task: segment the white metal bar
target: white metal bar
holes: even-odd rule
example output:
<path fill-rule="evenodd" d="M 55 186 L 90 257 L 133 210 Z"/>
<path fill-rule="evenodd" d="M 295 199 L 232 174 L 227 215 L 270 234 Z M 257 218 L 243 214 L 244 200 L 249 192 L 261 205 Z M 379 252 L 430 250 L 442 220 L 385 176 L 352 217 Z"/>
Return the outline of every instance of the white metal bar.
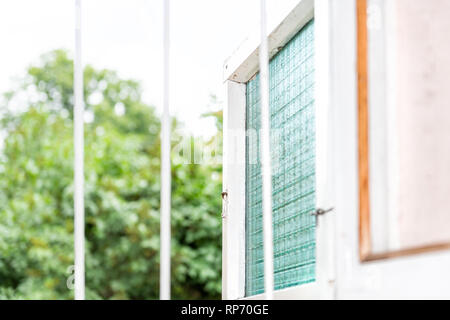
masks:
<path fill-rule="evenodd" d="M 260 84 L 261 106 L 261 141 L 262 163 L 263 221 L 263 235 L 264 259 L 265 298 L 269 300 L 273 299 L 274 282 L 273 275 L 273 241 L 272 218 L 272 189 L 271 166 L 270 143 L 270 129 L 269 96 L 269 63 L 268 50 L 267 27 L 266 0 L 260 0 L 261 29 L 261 42 L 259 50 L 260 64 Z"/>
<path fill-rule="evenodd" d="M 75 0 L 75 47 L 74 70 L 74 165 L 74 236 L 75 258 L 75 300 L 85 300 L 85 264 L 84 241 L 84 121 L 83 117 L 84 111 L 83 82 L 83 70 L 81 52 L 81 0 Z"/>
<path fill-rule="evenodd" d="M 170 258 L 171 254 L 171 224 L 170 220 L 171 206 L 171 161 L 170 157 L 171 145 L 171 138 L 170 134 L 171 129 L 169 103 L 169 83 L 170 33 L 170 0 L 164 0 L 164 12 L 163 41 L 164 63 L 163 104 L 163 110 L 161 136 L 161 205 L 160 228 L 161 251 L 160 256 L 160 300 L 170 300 L 171 279 L 170 276 L 171 262 Z"/>

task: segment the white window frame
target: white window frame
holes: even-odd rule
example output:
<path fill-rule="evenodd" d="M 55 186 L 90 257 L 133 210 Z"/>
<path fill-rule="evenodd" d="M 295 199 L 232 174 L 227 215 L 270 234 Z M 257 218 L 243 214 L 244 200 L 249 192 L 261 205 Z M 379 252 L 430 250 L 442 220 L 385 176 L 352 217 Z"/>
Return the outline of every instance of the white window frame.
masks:
<path fill-rule="evenodd" d="M 331 86 L 330 95 L 334 110 L 331 127 L 333 131 L 332 144 L 338 152 L 333 152 L 334 169 L 333 177 L 334 183 L 334 212 L 333 217 L 335 221 L 335 279 L 337 299 L 450 299 L 450 250 L 427 252 L 419 254 L 362 262 L 359 255 L 359 239 L 358 230 L 359 226 L 358 173 L 358 134 L 357 71 L 356 18 L 356 0 L 330 1 L 330 38 L 332 39 L 330 49 L 332 59 Z M 379 170 L 371 174 L 383 174 Z"/>
<path fill-rule="evenodd" d="M 223 191 L 227 193 L 223 205 L 223 279 L 222 293 L 224 299 L 264 299 L 264 294 L 245 297 L 245 137 L 246 84 L 259 69 L 258 58 L 259 37 L 248 39 L 224 64 L 224 79 L 227 100 L 224 111 L 224 136 Z M 314 17 L 315 23 L 315 101 L 316 123 L 316 207 L 327 209 L 333 207 L 333 178 L 330 174 L 332 166 L 331 128 L 330 91 L 330 59 L 330 7 L 329 0 L 299 0 L 295 5 L 285 9 L 284 17 L 278 21 L 269 21 L 269 56 L 273 57 L 301 28 Z M 316 282 L 274 291 L 274 299 L 329 299 L 334 297 L 335 288 L 334 283 L 334 212 L 318 217 L 318 224 L 316 230 Z"/>

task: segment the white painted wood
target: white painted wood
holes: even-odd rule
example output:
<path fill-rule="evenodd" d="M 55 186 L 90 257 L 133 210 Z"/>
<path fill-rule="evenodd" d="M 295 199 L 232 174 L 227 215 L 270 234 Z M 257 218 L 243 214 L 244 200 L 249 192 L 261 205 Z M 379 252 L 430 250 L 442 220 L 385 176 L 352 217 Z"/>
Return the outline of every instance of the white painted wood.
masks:
<path fill-rule="evenodd" d="M 331 97 L 334 109 L 340 111 L 334 113 L 333 121 L 334 129 L 334 135 L 332 141 L 336 150 L 334 162 L 335 196 L 334 211 L 336 227 L 336 298 L 348 297 L 357 285 L 352 273 L 356 267 L 360 267 L 358 251 L 358 177 L 357 134 L 357 93 L 356 54 L 356 11 L 355 0 L 340 0 L 339 3 L 331 2 L 330 29 L 331 44 L 330 51 L 332 69 L 331 76 Z"/>
<path fill-rule="evenodd" d="M 223 191 L 228 193 L 228 208 L 226 208 L 226 215 L 223 219 L 223 243 L 222 248 L 223 264 L 222 293 L 223 299 L 236 299 L 244 297 L 245 293 L 245 146 L 246 132 L 245 127 L 246 85 L 227 80 L 225 86 L 227 101 L 224 111 L 224 151 L 223 160 Z"/>
<path fill-rule="evenodd" d="M 450 298 L 450 251 L 443 251 L 370 262 L 360 262 L 358 252 L 359 241 L 358 236 L 358 228 L 359 214 L 358 210 L 357 101 L 356 44 L 356 13 L 355 0 L 331 1 L 331 15 L 330 26 L 332 42 L 330 55 L 332 59 L 331 100 L 335 111 L 333 118 L 334 133 L 332 142 L 338 151 L 334 155 L 335 197 L 336 247 L 336 298 L 341 299 L 383 299 Z"/>
<path fill-rule="evenodd" d="M 370 179 L 369 183 L 370 195 L 370 212 L 377 212 L 371 216 L 372 249 L 374 253 L 382 253 L 392 250 L 399 249 L 397 233 L 398 223 L 397 205 L 396 200 L 398 192 L 398 167 L 396 159 L 398 158 L 397 148 L 396 99 L 396 57 L 395 52 L 396 42 L 395 25 L 396 1 L 374 0 L 368 0 L 368 47 L 369 55 L 368 64 L 369 84 L 368 93 L 370 134 L 369 135 L 369 147 Z"/>
<path fill-rule="evenodd" d="M 386 28 L 384 0 L 368 0 L 368 50 L 369 54 L 368 65 L 368 72 L 370 81 L 368 83 L 368 100 L 369 106 L 369 125 L 370 129 L 369 140 L 369 176 L 370 174 L 369 186 L 371 199 L 370 204 L 370 212 L 380 212 L 372 217 L 371 222 L 372 235 L 378 235 L 372 238 L 372 249 L 376 252 L 385 252 L 388 247 L 388 231 L 389 227 L 388 218 L 390 214 L 388 211 L 388 201 L 390 194 L 387 190 L 389 189 L 388 162 L 388 142 L 390 138 L 386 129 L 389 109 L 387 105 L 387 89 L 386 85 L 387 81 L 386 64 Z M 377 174 L 373 171 L 375 167 L 380 168 L 377 172 Z"/>
<path fill-rule="evenodd" d="M 82 15 L 81 10 L 81 0 L 75 0 L 75 44 L 74 73 L 74 151 L 75 154 L 74 159 L 74 236 L 75 258 L 74 274 L 75 278 L 75 300 L 85 300 L 85 240 L 84 183 L 84 107 L 83 84 L 83 67 L 82 58 L 81 35 L 82 31 L 81 24 Z"/>
<path fill-rule="evenodd" d="M 320 286 L 315 283 L 310 283 L 299 286 L 296 286 L 279 290 L 274 291 L 274 299 L 279 300 L 307 300 L 326 299 L 327 297 L 323 295 Z M 260 300 L 265 298 L 265 294 L 259 294 L 250 297 L 246 297 L 241 300 Z"/>
<path fill-rule="evenodd" d="M 397 74 L 396 70 L 397 60 L 397 35 L 389 30 L 397 30 L 396 14 L 397 10 L 397 1 L 385 1 L 385 26 L 386 47 L 390 49 L 386 54 L 386 90 L 387 120 L 386 127 L 388 137 L 392 137 L 387 142 L 387 151 L 388 149 L 387 160 L 388 166 L 387 170 L 389 193 L 387 200 L 387 226 L 384 232 L 387 233 L 387 245 L 392 250 L 396 250 L 400 249 L 399 237 L 395 231 L 398 230 L 398 221 L 396 213 L 398 210 L 398 203 L 394 200 L 398 198 L 399 176 L 399 166 L 397 161 L 398 157 L 398 144 L 397 139 L 393 138 L 397 136 L 397 114 L 396 110 L 397 100 Z"/>
<path fill-rule="evenodd" d="M 334 133 L 332 123 L 333 109 L 330 103 L 331 92 L 330 91 L 330 62 L 331 58 L 330 53 L 330 6 L 328 0 L 315 0 L 314 14 L 315 24 L 315 101 L 316 151 L 316 207 L 321 208 L 326 210 L 334 207 L 334 192 L 333 157 L 334 151 L 332 142 L 332 137 Z M 324 298 L 331 298 L 335 295 L 333 286 L 335 277 L 334 270 L 334 240 L 335 236 L 334 229 L 334 210 L 318 218 L 318 223 L 316 227 L 316 281 L 318 289 L 317 297 Z"/>
<path fill-rule="evenodd" d="M 438 52 L 446 52 L 445 48 L 438 48 L 448 36 L 441 24 L 447 21 L 445 13 L 449 8 L 446 2 L 425 3 L 421 0 L 417 0 L 412 7 L 408 1 L 368 0 L 368 9 L 369 97 L 370 198 L 372 247 L 374 254 L 449 241 L 450 237 L 448 226 L 449 218 L 447 209 L 448 169 L 444 145 L 448 145 L 449 138 L 445 113 L 448 99 L 445 95 L 446 89 L 439 89 L 448 72 L 444 68 L 449 65 L 447 55 Z M 401 46 L 409 42 L 406 48 Z M 407 29 L 416 28 L 413 32 Z"/>
<path fill-rule="evenodd" d="M 301 0 L 293 6 L 283 6 L 284 13 L 280 20 L 273 19 L 269 19 L 268 29 L 269 35 L 268 42 L 269 58 L 273 57 L 300 29 L 308 22 L 312 19 L 313 15 L 314 0 Z M 224 80 L 230 80 L 238 82 L 245 83 L 258 71 L 259 65 L 258 49 L 260 44 L 260 39 L 257 35 L 248 38 L 224 63 Z M 284 4 L 280 3 L 280 6 Z"/>

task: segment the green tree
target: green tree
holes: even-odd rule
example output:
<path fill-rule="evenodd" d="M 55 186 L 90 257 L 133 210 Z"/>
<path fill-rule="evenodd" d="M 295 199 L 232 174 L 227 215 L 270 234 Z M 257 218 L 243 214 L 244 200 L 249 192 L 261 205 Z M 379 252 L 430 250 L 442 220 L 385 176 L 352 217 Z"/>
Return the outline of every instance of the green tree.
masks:
<path fill-rule="evenodd" d="M 71 281 L 73 258 L 73 94 L 72 90 L 73 62 L 65 51 L 57 50 L 43 56 L 40 64 L 29 68 L 20 88 L 6 94 L 1 107 L 0 131 L 6 138 L 0 153 L 0 299 L 22 298 L 27 299 L 73 299 L 73 291 L 66 287 Z M 137 81 L 120 79 L 115 71 L 97 70 L 87 65 L 84 73 L 87 114 L 92 118 L 85 124 L 85 196 L 86 218 L 86 283 L 87 299 L 157 299 L 159 294 L 159 220 L 160 124 L 153 107 L 144 104 L 141 99 L 141 88 Z M 219 298 L 221 289 L 221 227 L 220 214 L 221 166 L 217 164 L 202 165 L 175 163 L 172 170 L 172 292 L 175 299 Z M 173 119 L 173 133 L 180 135 L 178 122 Z M 221 114 L 212 114 L 219 120 Z"/>

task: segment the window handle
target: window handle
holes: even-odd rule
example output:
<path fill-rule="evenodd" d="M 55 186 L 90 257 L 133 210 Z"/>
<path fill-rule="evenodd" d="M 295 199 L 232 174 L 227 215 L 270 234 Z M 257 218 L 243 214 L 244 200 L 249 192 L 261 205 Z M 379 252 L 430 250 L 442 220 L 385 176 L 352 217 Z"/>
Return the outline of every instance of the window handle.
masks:
<path fill-rule="evenodd" d="M 312 211 L 311 215 L 315 216 L 316 220 L 316 226 L 318 226 L 318 217 L 334 210 L 334 208 L 332 207 L 328 209 L 317 208 L 313 213 Z"/>
<path fill-rule="evenodd" d="M 228 193 L 229 192 L 225 191 L 221 193 L 222 199 L 222 213 L 221 215 L 223 219 L 226 218 L 227 214 L 228 204 Z"/>

